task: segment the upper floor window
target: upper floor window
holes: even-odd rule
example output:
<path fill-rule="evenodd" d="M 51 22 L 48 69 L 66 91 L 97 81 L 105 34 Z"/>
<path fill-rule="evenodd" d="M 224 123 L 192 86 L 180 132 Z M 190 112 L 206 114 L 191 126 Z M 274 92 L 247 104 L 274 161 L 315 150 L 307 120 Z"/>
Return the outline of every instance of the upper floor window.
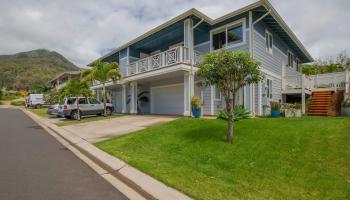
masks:
<path fill-rule="evenodd" d="M 265 32 L 266 48 L 266 52 L 267 52 L 271 54 L 272 54 L 273 50 L 272 48 L 273 46 L 273 35 L 268 31 Z"/>
<path fill-rule="evenodd" d="M 242 43 L 244 38 L 243 33 L 243 22 L 239 22 L 234 24 L 224 26 L 213 31 L 212 32 L 212 49 L 215 50 L 221 49 L 221 48 L 233 46 L 237 44 Z"/>
<path fill-rule="evenodd" d="M 288 53 L 288 65 L 289 67 L 293 67 L 294 61 L 294 56 L 289 50 Z"/>
<path fill-rule="evenodd" d="M 224 31 L 220 31 L 222 32 L 214 33 L 213 36 L 213 49 L 215 50 L 220 49 L 226 46 L 226 32 Z"/>

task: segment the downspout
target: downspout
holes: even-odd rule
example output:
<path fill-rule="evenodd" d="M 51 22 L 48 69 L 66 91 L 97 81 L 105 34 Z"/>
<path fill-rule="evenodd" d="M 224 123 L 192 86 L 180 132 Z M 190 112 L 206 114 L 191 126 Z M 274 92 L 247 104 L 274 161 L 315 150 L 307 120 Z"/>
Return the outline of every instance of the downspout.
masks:
<path fill-rule="evenodd" d="M 190 86 L 189 90 L 190 96 L 191 99 L 194 94 L 194 85 L 193 86 L 190 84 L 194 84 L 194 70 L 193 72 L 194 62 L 194 29 L 198 27 L 204 20 L 203 17 L 200 21 L 193 26 L 191 27 L 190 36 L 190 46 L 189 50 L 190 68 L 190 76 L 193 80 L 190 80 L 189 82 Z M 190 21 L 191 23 L 192 25 L 192 21 Z M 190 108 L 189 108 L 190 110 L 192 109 Z M 193 91 L 192 89 L 193 87 Z"/>
<path fill-rule="evenodd" d="M 268 15 L 271 13 L 271 9 L 269 9 L 268 12 L 263 15 L 255 21 L 253 23 L 252 15 L 252 11 L 249 11 L 249 15 L 250 33 L 250 52 L 251 58 L 254 58 L 254 26 Z M 255 99 L 255 84 L 253 84 L 252 94 L 251 99 L 252 110 L 253 117 L 254 116 L 256 115 L 255 111 L 255 107 L 254 103 Z M 258 105 L 260 104 L 261 100 L 261 94 L 259 94 L 258 101 Z M 259 109 L 259 114 L 261 114 L 260 112 L 261 108 L 260 110 L 261 104 L 258 109 Z M 260 91 L 260 89 L 257 90 Z M 261 88 L 261 83 L 260 86 Z"/>

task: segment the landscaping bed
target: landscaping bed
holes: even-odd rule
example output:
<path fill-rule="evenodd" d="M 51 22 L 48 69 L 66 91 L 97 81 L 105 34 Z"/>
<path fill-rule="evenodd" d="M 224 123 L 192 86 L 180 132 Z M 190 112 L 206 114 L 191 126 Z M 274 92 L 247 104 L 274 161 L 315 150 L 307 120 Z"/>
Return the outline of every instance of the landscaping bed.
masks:
<path fill-rule="evenodd" d="M 225 143 L 226 122 L 221 120 L 197 119 L 184 118 L 165 124 L 142 130 L 128 135 L 97 143 L 97 147 L 127 162 L 131 165 L 165 183 L 197 199 L 292 199 L 350 199 L 350 118 L 316 117 L 291 118 L 290 119 L 282 118 L 277 119 L 267 118 L 252 119 L 239 121 L 236 125 L 233 145 Z"/>

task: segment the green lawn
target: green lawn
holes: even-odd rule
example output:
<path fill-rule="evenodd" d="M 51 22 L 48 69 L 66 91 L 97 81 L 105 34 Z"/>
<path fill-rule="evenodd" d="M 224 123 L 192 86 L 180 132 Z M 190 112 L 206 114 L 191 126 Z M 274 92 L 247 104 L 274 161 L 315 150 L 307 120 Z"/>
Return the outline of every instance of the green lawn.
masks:
<path fill-rule="evenodd" d="M 83 117 L 80 121 L 76 120 L 72 120 L 66 119 L 65 120 L 60 122 L 56 122 L 55 125 L 59 126 L 63 126 L 72 125 L 83 123 L 96 121 L 110 119 L 118 117 L 125 116 L 121 114 L 114 114 L 110 116 L 93 116 Z"/>
<path fill-rule="evenodd" d="M 21 96 L 11 95 L 3 95 L 1 98 L 1 100 L 8 101 L 14 100 L 20 98 L 21 98 Z"/>
<path fill-rule="evenodd" d="M 36 109 L 32 108 L 25 108 L 28 110 L 34 113 L 35 114 L 36 114 L 41 117 L 48 118 L 53 118 L 57 116 L 48 115 L 47 112 L 48 109 L 46 108 L 40 108 Z"/>
<path fill-rule="evenodd" d="M 316 117 L 305 117 L 298 119 L 280 119 L 264 118 L 245 120 L 236 123 L 236 131 L 233 145 L 226 144 L 224 140 L 226 127 L 226 122 L 219 120 L 199 120 L 184 118 L 165 124 L 146 129 L 121 137 L 98 143 L 98 147 L 107 152 L 124 160 L 130 164 L 171 186 L 197 199 L 215 200 L 244 199 L 350 199 L 350 118 Z"/>

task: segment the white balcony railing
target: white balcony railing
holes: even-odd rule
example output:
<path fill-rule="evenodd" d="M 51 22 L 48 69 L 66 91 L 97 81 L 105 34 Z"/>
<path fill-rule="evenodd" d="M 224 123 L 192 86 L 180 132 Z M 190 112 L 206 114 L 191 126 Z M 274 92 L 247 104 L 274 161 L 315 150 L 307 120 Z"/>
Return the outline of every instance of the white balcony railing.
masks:
<path fill-rule="evenodd" d="M 318 74 L 320 75 L 305 76 L 304 82 L 302 79 L 302 75 L 285 76 L 283 81 L 285 82 L 284 85 L 284 90 L 297 89 L 301 89 L 304 84 L 304 88 L 310 90 L 323 88 L 327 89 L 338 90 L 344 90 L 348 93 L 348 89 L 347 85 L 348 79 L 347 77 L 349 76 L 348 72 L 336 72 L 338 73 Z"/>
<path fill-rule="evenodd" d="M 138 60 L 133 62 L 129 63 L 127 74 L 129 76 L 149 71 L 176 64 L 184 63 L 185 64 L 190 64 L 189 54 L 189 50 L 185 47 L 179 46 L 157 54 L 144 58 Z M 193 58 L 194 62 L 195 63 L 199 61 L 201 54 L 200 52 L 195 51 Z"/>

